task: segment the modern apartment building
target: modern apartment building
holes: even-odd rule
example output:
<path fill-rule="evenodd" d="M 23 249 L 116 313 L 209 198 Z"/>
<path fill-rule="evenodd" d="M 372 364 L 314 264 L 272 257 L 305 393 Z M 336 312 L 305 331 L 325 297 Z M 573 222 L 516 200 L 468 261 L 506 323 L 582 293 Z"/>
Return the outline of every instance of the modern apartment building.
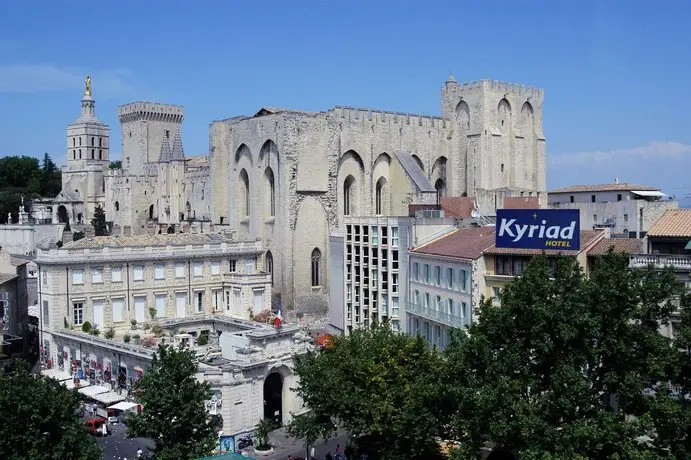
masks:
<path fill-rule="evenodd" d="M 335 329 L 346 332 L 361 326 L 367 327 L 374 322 L 390 321 L 394 330 L 402 330 L 405 322 L 403 305 L 407 300 L 407 285 L 409 268 L 408 249 L 418 242 L 440 232 L 452 230 L 455 219 L 445 219 L 441 214 L 435 218 L 395 217 L 345 217 L 345 235 L 330 235 L 331 266 L 330 303 L 329 309 L 331 324 Z"/>
<path fill-rule="evenodd" d="M 458 229 L 417 247 L 410 251 L 409 299 L 406 303 L 406 329 L 409 335 L 422 336 L 427 340 L 430 346 L 442 349 L 450 342 L 451 330 L 469 325 L 473 320 L 473 310 L 477 306 L 483 286 L 484 262 L 481 251 L 494 244 L 494 227 L 470 227 Z"/>
<path fill-rule="evenodd" d="M 650 186 L 616 182 L 611 184 L 585 185 L 576 185 L 550 191 L 548 197 L 548 206 L 557 209 L 580 209 L 581 230 L 591 230 L 601 228 L 608 228 L 613 237 L 631 237 L 638 238 L 643 237 L 648 230 L 666 210 L 678 208 L 678 202 L 671 199 L 657 188 Z"/>
<path fill-rule="evenodd" d="M 271 308 L 271 275 L 262 271 L 262 246 L 260 241 L 241 242 L 233 241 L 222 234 L 171 234 L 86 238 L 67 244 L 59 249 L 39 250 L 36 261 L 39 269 L 39 295 L 42 330 L 48 335 L 42 339 L 48 350 L 50 344 L 50 332 L 61 329 L 80 329 L 86 321 L 102 332 L 110 328 L 120 331 L 128 329 L 133 322 L 141 324 L 154 319 L 178 318 L 210 314 L 248 318 L 251 312 L 256 313 Z"/>

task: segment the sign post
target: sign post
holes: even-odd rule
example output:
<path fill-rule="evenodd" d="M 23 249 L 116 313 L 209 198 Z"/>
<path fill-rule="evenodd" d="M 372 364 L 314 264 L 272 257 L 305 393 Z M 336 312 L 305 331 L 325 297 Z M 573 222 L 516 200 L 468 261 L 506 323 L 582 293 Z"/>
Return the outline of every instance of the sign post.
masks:
<path fill-rule="evenodd" d="M 572 209 L 523 209 L 519 210 L 507 209 L 498 209 L 496 225 L 496 248 L 523 249 L 564 250 L 575 251 L 580 250 L 580 211 Z"/>

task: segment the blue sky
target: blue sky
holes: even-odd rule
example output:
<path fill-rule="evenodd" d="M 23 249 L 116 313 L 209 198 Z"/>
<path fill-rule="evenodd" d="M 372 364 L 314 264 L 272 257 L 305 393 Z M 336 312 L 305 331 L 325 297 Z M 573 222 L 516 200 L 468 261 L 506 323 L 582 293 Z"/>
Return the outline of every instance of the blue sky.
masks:
<path fill-rule="evenodd" d="M 548 141 L 548 186 L 614 181 L 645 182 L 680 196 L 691 194 L 691 4 L 688 0 L 529 1 L 510 0 L 490 2 L 386 0 L 311 1 L 131 0 L 6 0 L 0 3 L 0 155 L 51 153 L 58 162 L 64 162 L 65 126 L 78 117 L 84 74 L 91 73 L 99 118 L 111 126 L 114 158 L 120 153 L 116 106 L 137 99 L 185 105 L 183 136 L 187 154 L 204 154 L 208 148 L 208 126 L 211 120 L 252 113 L 264 105 L 323 111 L 336 104 L 416 113 L 439 114 L 439 91 L 450 71 L 461 81 L 496 79 L 545 88 L 544 125 Z"/>

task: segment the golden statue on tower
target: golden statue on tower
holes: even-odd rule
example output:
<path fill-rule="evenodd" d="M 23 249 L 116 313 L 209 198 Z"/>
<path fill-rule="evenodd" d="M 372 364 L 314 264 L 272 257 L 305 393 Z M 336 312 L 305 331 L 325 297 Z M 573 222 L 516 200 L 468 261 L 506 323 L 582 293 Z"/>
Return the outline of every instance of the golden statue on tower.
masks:
<path fill-rule="evenodd" d="M 92 89 L 91 84 L 91 79 L 90 75 L 87 75 L 85 79 L 85 95 L 87 96 L 91 96 Z"/>

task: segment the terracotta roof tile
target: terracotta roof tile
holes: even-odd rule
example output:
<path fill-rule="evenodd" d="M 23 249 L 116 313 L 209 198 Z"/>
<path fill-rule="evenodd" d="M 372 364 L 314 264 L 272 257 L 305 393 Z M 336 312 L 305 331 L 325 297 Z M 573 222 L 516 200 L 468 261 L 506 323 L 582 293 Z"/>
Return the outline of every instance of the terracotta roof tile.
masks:
<path fill-rule="evenodd" d="M 674 210 L 668 210 L 649 230 L 647 234 L 648 236 L 657 237 L 668 237 L 691 238 L 691 209 L 676 209 Z"/>
<path fill-rule="evenodd" d="M 539 199 L 536 197 L 505 197 L 503 201 L 503 209 L 539 209 Z"/>
<path fill-rule="evenodd" d="M 613 183 L 609 184 L 578 185 L 576 185 L 548 191 L 548 194 L 559 193 L 595 192 L 606 191 L 631 191 L 635 190 L 640 191 L 657 191 L 659 188 L 639 184 L 627 183 Z"/>
<path fill-rule="evenodd" d="M 631 254 L 637 254 L 642 252 L 643 239 L 633 238 L 606 238 L 601 240 L 588 250 L 587 255 L 590 256 L 598 256 L 605 255 L 611 247 L 615 252 L 619 252 Z"/>
<path fill-rule="evenodd" d="M 445 216 L 460 217 L 470 217 L 474 206 L 474 197 L 445 197 L 440 200 L 441 207 L 445 212 Z"/>
<path fill-rule="evenodd" d="M 457 229 L 452 232 L 412 250 L 413 253 L 444 256 L 463 259 L 476 259 L 482 256 L 482 251 L 494 244 L 495 236 L 495 231 L 494 227 L 469 227 Z"/>
<path fill-rule="evenodd" d="M 550 255 L 564 254 L 569 255 L 574 255 L 589 249 L 591 245 L 604 236 L 604 232 L 601 230 L 581 230 L 580 235 L 580 250 L 573 250 L 551 249 L 546 250 L 538 249 L 524 249 L 498 248 L 493 245 L 484 251 L 484 254 L 507 255 L 539 255 L 543 253 Z"/>

